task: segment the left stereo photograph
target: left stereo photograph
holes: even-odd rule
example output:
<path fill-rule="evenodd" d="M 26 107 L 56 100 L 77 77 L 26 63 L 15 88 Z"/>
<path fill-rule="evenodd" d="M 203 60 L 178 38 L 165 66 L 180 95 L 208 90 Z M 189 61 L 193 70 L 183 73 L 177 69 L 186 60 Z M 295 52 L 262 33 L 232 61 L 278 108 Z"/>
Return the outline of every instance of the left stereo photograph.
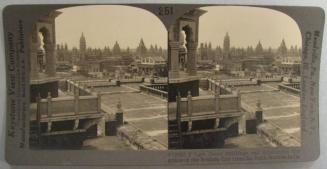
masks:
<path fill-rule="evenodd" d="M 166 29 L 157 16 L 141 8 L 119 5 L 91 5 L 89 6 L 76 6 L 54 10 L 41 17 L 33 24 L 30 34 L 30 53 L 29 64 L 30 70 L 29 139 L 29 145 L 31 149 L 82 149 L 113 150 L 135 150 L 139 149 L 154 150 L 164 150 L 168 148 L 167 121 L 167 35 Z"/>

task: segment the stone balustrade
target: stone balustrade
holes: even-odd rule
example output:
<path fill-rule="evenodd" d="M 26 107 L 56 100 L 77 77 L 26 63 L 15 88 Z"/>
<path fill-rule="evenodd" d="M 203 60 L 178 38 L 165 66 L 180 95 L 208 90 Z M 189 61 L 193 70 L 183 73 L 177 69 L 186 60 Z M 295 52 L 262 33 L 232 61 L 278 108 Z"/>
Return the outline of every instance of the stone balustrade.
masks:
<path fill-rule="evenodd" d="M 141 91 L 146 93 L 151 94 L 158 96 L 160 96 L 162 98 L 168 98 L 167 85 L 157 85 L 159 84 L 155 85 L 154 84 L 150 85 L 140 85 L 139 87 Z"/>
<path fill-rule="evenodd" d="M 296 84 L 282 84 L 278 85 L 278 89 L 281 90 L 292 93 L 298 95 L 300 95 L 301 92 L 300 88 L 300 84 L 298 83 Z"/>
<path fill-rule="evenodd" d="M 76 94 L 77 91 L 79 93 L 79 97 L 80 96 L 95 95 L 91 92 L 93 91 L 87 87 L 87 85 L 80 83 L 69 80 L 66 81 L 67 85 L 67 92 L 69 93 Z"/>

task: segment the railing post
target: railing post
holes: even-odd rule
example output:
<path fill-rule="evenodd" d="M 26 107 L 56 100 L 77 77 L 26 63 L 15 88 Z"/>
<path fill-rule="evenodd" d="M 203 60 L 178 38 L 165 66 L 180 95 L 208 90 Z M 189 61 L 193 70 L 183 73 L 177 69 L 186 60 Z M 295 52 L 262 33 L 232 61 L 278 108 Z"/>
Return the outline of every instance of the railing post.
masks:
<path fill-rule="evenodd" d="M 219 113 L 219 109 L 220 109 L 219 103 L 220 89 L 218 88 L 215 92 L 215 112 L 218 113 Z"/>
<path fill-rule="evenodd" d="M 187 105 L 188 121 L 188 131 L 191 131 L 192 129 L 192 118 L 191 120 L 192 114 L 192 96 L 190 91 L 188 91 L 187 100 Z"/>
<path fill-rule="evenodd" d="M 77 117 L 74 122 L 74 125 L 73 130 L 74 130 L 78 129 L 79 123 L 79 119 Z"/>
<path fill-rule="evenodd" d="M 94 87 L 91 83 L 90 89 L 91 93 L 94 89 Z"/>
<path fill-rule="evenodd" d="M 67 91 L 70 92 L 70 86 L 69 79 L 66 80 L 67 86 Z"/>
<path fill-rule="evenodd" d="M 218 88 L 216 81 L 214 84 L 213 82 L 214 88 L 214 93 L 217 89 L 217 86 Z"/>
<path fill-rule="evenodd" d="M 218 88 L 220 89 L 218 89 L 220 94 L 224 94 L 222 90 L 222 84 L 223 86 L 222 80 L 219 80 L 218 85 L 219 83 Z"/>
<path fill-rule="evenodd" d="M 79 88 L 75 88 L 74 93 L 74 111 L 75 115 L 78 115 L 79 113 Z"/>
<path fill-rule="evenodd" d="M 238 110 L 241 111 L 241 94 L 239 89 L 237 89 L 236 92 L 238 105 L 236 106 L 238 106 Z"/>
<path fill-rule="evenodd" d="M 101 92 L 97 92 L 97 110 L 99 114 L 101 111 L 101 100 L 102 102 L 101 97 L 102 97 Z"/>
<path fill-rule="evenodd" d="M 181 98 L 180 93 L 179 91 L 176 97 L 176 118 L 177 122 L 181 123 L 180 122 L 181 113 L 180 110 L 180 106 L 181 102 L 180 104 Z"/>
<path fill-rule="evenodd" d="M 211 79 L 209 79 L 208 82 L 208 90 L 211 90 Z"/>
<path fill-rule="evenodd" d="M 48 92 L 47 101 L 47 116 L 50 117 L 52 116 L 52 99 L 51 94 L 52 93 Z"/>
<path fill-rule="evenodd" d="M 256 104 L 256 108 L 255 113 L 256 121 L 257 125 L 261 124 L 263 121 L 263 110 L 261 106 L 261 102 L 259 99 Z"/>
<path fill-rule="evenodd" d="M 48 92 L 47 103 L 47 117 L 51 117 L 52 115 L 52 101 L 51 94 L 52 93 Z M 50 132 L 52 127 L 52 123 L 50 119 L 49 120 L 47 124 L 47 132 Z"/>
<path fill-rule="evenodd" d="M 124 123 L 123 112 L 122 105 L 120 100 L 118 100 L 117 107 L 117 111 L 115 115 L 116 120 L 117 122 L 117 126 L 122 126 Z"/>
<path fill-rule="evenodd" d="M 215 90 L 215 101 L 214 99 L 215 103 L 215 113 L 219 113 L 220 105 L 219 107 L 220 102 L 219 104 L 220 89 L 220 84 L 217 84 L 218 88 L 219 89 Z M 219 126 L 219 118 L 216 118 L 215 121 L 214 128 L 218 128 Z"/>
<path fill-rule="evenodd" d="M 41 126 L 41 114 L 40 107 L 41 97 L 39 92 L 36 98 L 37 106 L 36 115 L 37 129 L 38 143 L 40 142 Z"/>

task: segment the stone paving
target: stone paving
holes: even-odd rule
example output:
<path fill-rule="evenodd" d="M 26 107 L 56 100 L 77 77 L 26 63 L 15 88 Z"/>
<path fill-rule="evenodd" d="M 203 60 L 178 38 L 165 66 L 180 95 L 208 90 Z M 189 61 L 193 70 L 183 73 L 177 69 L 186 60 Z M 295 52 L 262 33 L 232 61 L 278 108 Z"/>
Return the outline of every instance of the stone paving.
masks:
<path fill-rule="evenodd" d="M 95 89 L 96 90 L 107 92 L 125 91 L 128 93 L 115 93 L 102 96 L 102 107 L 109 113 L 115 113 L 117 103 L 120 101 L 124 112 L 124 117 L 127 124 L 143 132 L 143 134 L 152 138 L 166 148 L 168 143 L 167 130 L 167 101 L 158 97 L 139 92 L 138 84 L 124 84 L 119 87 L 111 87 Z M 260 99 L 264 114 L 264 119 L 268 121 L 275 126 L 278 126 L 284 132 L 295 137 L 298 140 L 300 140 L 300 98 L 278 90 L 278 83 L 266 83 L 260 86 L 235 87 L 241 91 L 242 103 L 254 110 L 258 99 Z M 273 146 L 258 135 L 240 135 L 242 136 L 227 139 L 225 148 L 244 148 L 267 147 Z M 208 91 L 200 91 L 201 95 L 211 94 Z M 247 144 L 243 144 L 245 141 Z"/>
<path fill-rule="evenodd" d="M 113 113 L 115 112 L 117 104 L 120 100 L 124 114 L 124 120 L 130 125 L 141 130 L 145 134 L 153 138 L 166 147 L 168 146 L 167 125 L 167 101 L 155 96 L 148 95 L 140 92 L 133 92 L 129 93 L 111 94 L 102 96 L 102 108 L 106 110 L 109 113 Z M 121 91 L 132 91 L 138 90 L 138 86 L 134 84 L 128 84 L 118 87 L 109 87 L 104 91 L 108 92 L 120 90 Z"/>
<path fill-rule="evenodd" d="M 99 137 L 86 140 L 83 144 L 84 144 L 82 149 L 85 150 L 89 149 L 106 150 L 132 150 L 131 146 L 125 142 L 121 139 L 115 136 L 106 136 L 102 137 Z"/>
<path fill-rule="evenodd" d="M 255 109 L 257 101 L 260 100 L 263 111 L 263 118 L 274 125 L 280 128 L 284 132 L 289 134 L 295 137 L 298 141 L 302 140 L 300 138 L 300 97 L 292 95 L 282 91 L 277 90 L 278 83 L 266 83 L 259 86 L 249 86 L 246 88 L 236 87 L 242 91 L 240 92 L 249 90 L 253 91 L 258 90 L 258 92 L 244 93 L 241 95 L 242 105 L 248 106 L 253 110 Z M 264 88 L 277 89 L 274 91 L 266 91 L 265 92 L 259 91 Z"/>
<path fill-rule="evenodd" d="M 248 135 L 243 135 L 236 137 L 232 137 L 228 138 L 225 140 L 225 144 L 224 148 L 256 148 L 260 147 L 261 148 L 271 147 L 274 145 L 272 145 L 267 141 L 265 140 L 260 136 L 256 134 L 246 134 Z"/>

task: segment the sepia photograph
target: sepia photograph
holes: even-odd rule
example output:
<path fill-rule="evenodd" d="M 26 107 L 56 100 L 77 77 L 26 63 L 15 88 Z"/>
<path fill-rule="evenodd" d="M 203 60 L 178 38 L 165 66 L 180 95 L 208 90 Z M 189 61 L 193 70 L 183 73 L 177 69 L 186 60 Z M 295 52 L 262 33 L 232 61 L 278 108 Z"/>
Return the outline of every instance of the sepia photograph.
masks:
<path fill-rule="evenodd" d="M 142 149 L 149 150 L 225 148 L 294 147 L 301 146 L 300 113 L 301 49 L 302 40 L 299 28 L 293 19 L 282 13 L 274 10 L 254 7 L 242 7 L 228 6 L 204 7 L 190 10 L 174 22 L 168 31 L 157 17 L 144 9 L 119 5 L 93 5 L 66 8 L 52 11 L 48 14 L 39 18 L 33 26 L 31 35 L 30 80 L 30 147 L 34 149 L 83 149 L 116 150 Z"/>
<path fill-rule="evenodd" d="M 119 166 L 166 166 L 217 165 L 250 163 L 277 162 L 300 162 L 317 160 L 320 154 L 319 100 L 324 94 L 320 90 L 321 84 L 320 59 L 323 46 L 325 13 L 323 9 L 315 6 L 281 6 L 218 3 L 209 4 L 199 3 L 126 3 L 116 4 L 105 2 L 102 4 L 19 4 L 7 5 L 3 10 L 3 19 L 5 63 L 5 108 L 4 147 L 6 162 L 12 165 Z"/>
<path fill-rule="evenodd" d="M 167 124 L 167 89 L 168 85 L 167 52 L 167 33 L 165 27 L 155 15 L 141 8 L 117 5 L 91 5 L 71 7 L 55 10 L 39 18 L 34 25 L 31 37 L 30 70 L 30 128 L 29 143 L 31 149 L 75 149 L 118 150 L 164 150 L 168 148 Z"/>
<path fill-rule="evenodd" d="M 200 149 L 223 148 L 263 148 L 286 147 L 297 147 L 301 146 L 300 112 L 302 39 L 300 30 L 296 22 L 289 16 L 281 12 L 271 9 L 257 7 L 219 6 L 211 6 L 190 10 L 176 20 L 169 30 L 168 53 L 169 62 L 168 113 L 168 135 L 169 149 Z"/>

